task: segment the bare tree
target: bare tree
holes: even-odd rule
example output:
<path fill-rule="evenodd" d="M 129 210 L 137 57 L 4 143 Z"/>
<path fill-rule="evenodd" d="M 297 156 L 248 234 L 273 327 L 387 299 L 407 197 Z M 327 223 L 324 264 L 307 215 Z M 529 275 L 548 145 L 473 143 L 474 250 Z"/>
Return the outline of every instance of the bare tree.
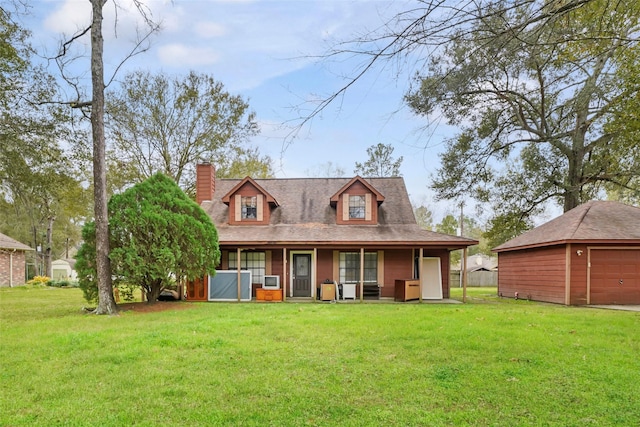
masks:
<path fill-rule="evenodd" d="M 94 314 L 117 314 L 117 308 L 113 295 L 111 272 L 109 257 L 109 244 L 107 198 L 105 129 L 104 123 L 105 105 L 104 94 L 107 84 L 105 84 L 103 55 L 104 42 L 102 25 L 103 21 L 103 9 L 108 0 L 90 0 L 92 8 L 92 20 L 90 26 L 78 32 L 68 40 L 63 43 L 56 59 L 60 67 L 61 74 L 65 80 L 75 88 L 78 99 L 69 103 L 73 108 L 81 108 L 85 112 L 90 109 L 93 146 L 94 211 L 96 230 L 96 269 L 98 289 L 98 305 Z M 89 32 L 91 37 L 91 75 L 92 93 L 90 101 L 81 101 L 82 91 L 77 79 L 70 77 L 65 71 L 65 65 L 69 63 L 69 46 Z M 149 30 L 138 42 L 116 69 L 109 82 L 113 80 L 118 70 L 127 59 L 148 49 L 144 44 L 150 35 L 159 30 L 159 25 L 155 24 L 150 17 L 149 11 L 141 1 L 134 0 L 134 5 L 143 18 Z M 114 1 L 114 6 L 117 10 L 118 6 Z M 72 56 L 70 61 L 76 59 Z"/>
<path fill-rule="evenodd" d="M 314 106 L 302 109 L 297 125 L 289 135 L 292 139 L 306 125 L 319 115 L 330 105 L 338 101 L 366 75 L 386 66 L 393 65 L 396 70 L 410 68 L 418 73 L 427 65 L 430 55 L 436 52 L 442 47 L 473 31 L 470 25 L 489 17 L 496 16 L 525 7 L 532 8 L 532 12 L 527 18 L 508 30 L 512 37 L 517 37 L 520 31 L 534 24 L 543 25 L 553 18 L 565 15 L 595 0 L 554 0 L 543 2 L 539 0 L 518 0 L 506 2 L 502 0 L 438 0 L 416 0 L 416 5 L 389 18 L 381 25 L 373 30 L 368 30 L 352 39 L 336 43 L 321 59 L 325 61 L 335 60 L 342 61 L 349 57 L 360 60 L 359 66 L 351 73 L 345 76 L 345 83 L 336 91 L 325 97 L 314 97 Z"/>
<path fill-rule="evenodd" d="M 102 33 L 103 7 L 107 0 L 91 0 L 92 8 L 91 43 L 91 65 L 92 87 L 91 120 L 93 144 L 94 209 L 96 228 L 96 266 L 99 297 L 98 306 L 95 311 L 96 314 L 114 314 L 118 312 L 113 295 L 109 254 L 109 240 L 107 202 L 106 167 L 106 157 L 104 125 L 104 78 L 103 49 L 104 41 Z"/>

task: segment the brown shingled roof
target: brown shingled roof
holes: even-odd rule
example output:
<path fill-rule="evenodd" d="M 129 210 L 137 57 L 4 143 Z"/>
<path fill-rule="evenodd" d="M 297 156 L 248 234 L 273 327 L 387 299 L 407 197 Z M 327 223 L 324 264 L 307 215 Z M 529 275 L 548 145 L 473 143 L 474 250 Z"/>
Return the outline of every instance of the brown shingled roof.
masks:
<path fill-rule="evenodd" d="M 12 249 L 23 251 L 29 251 L 34 250 L 26 245 L 21 243 L 14 239 L 1 233 L 0 234 L 0 249 L 5 249 L 14 250 Z"/>
<path fill-rule="evenodd" d="M 328 245 L 334 242 L 341 244 L 408 246 L 434 245 L 452 248 L 460 248 L 478 244 L 475 240 L 423 230 L 417 225 L 403 178 L 369 178 L 365 180 L 384 197 L 384 202 L 379 206 L 378 225 L 336 225 L 336 208 L 331 206 L 331 197 L 352 180 L 348 178 L 324 178 L 258 179 L 254 180 L 279 202 L 279 206 L 271 209 L 270 226 L 228 225 L 228 207 L 220 200 L 241 180 L 227 179 L 216 179 L 216 193 L 212 202 L 204 202 L 202 206 L 212 219 L 217 228 L 221 244 L 268 244 L 275 245 L 312 244 L 317 246 Z"/>
<path fill-rule="evenodd" d="M 612 201 L 591 201 L 577 207 L 554 219 L 519 236 L 493 249 L 497 252 L 556 244 L 584 242 L 615 243 L 640 243 L 640 208 Z"/>

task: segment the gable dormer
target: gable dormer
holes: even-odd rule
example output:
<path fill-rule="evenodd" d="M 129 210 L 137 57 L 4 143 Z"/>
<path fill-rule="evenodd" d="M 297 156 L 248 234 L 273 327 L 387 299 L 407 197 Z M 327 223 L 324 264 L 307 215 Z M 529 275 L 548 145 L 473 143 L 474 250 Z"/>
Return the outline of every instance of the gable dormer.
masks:
<path fill-rule="evenodd" d="M 367 181 L 358 175 L 346 184 L 336 193 L 330 199 L 331 206 L 336 207 L 336 223 L 347 225 L 374 225 L 378 223 L 378 207 L 384 200 L 384 196 Z"/>
<path fill-rule="evenodd" d="M 271 208 L 279 206 L 277 200 L 265 190 L 250 177 L 246 177 L 236 185 L 226 194 L 222 198 L 222 202 L 229 206 L 229 216 L 228 221 L 230 225 L 268 225 L 270 221 Z"/>

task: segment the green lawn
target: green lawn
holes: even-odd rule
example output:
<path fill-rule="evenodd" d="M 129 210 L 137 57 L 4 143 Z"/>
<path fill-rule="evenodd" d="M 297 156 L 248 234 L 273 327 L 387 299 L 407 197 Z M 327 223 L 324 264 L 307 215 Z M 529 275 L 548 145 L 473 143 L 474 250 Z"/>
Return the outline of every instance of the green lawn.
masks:
<path fill-rule="evenodd" d="M 189 303 L 189 309 L 144 314 L 131 312 L 108 318 L 81 313 L 84 302 L 78 289 L 36 288 L 0 289 L 0 425 L 143 426 L 171 425 L 316 426 L 363 426 L 380 425 L 577 426 L 638 425 L 640 418 L 640 314 L 498 299 L 494 289 L 469 289 L 468 304 Z M 454 289 L 454 298 L 461 299 L 461 290 Z"/>

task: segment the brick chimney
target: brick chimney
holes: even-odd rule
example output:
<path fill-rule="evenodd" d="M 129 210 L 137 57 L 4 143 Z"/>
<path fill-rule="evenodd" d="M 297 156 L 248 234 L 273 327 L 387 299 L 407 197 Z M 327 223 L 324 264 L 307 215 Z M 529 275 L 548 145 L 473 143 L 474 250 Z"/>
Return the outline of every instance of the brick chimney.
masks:
<path fill-rule="evenodd" d="M 204 162 L 196 165 L 196 201 L 199 205 L 204 201 L 212 201 L 215 190 L 215 168 L 210 162 Z"/>

